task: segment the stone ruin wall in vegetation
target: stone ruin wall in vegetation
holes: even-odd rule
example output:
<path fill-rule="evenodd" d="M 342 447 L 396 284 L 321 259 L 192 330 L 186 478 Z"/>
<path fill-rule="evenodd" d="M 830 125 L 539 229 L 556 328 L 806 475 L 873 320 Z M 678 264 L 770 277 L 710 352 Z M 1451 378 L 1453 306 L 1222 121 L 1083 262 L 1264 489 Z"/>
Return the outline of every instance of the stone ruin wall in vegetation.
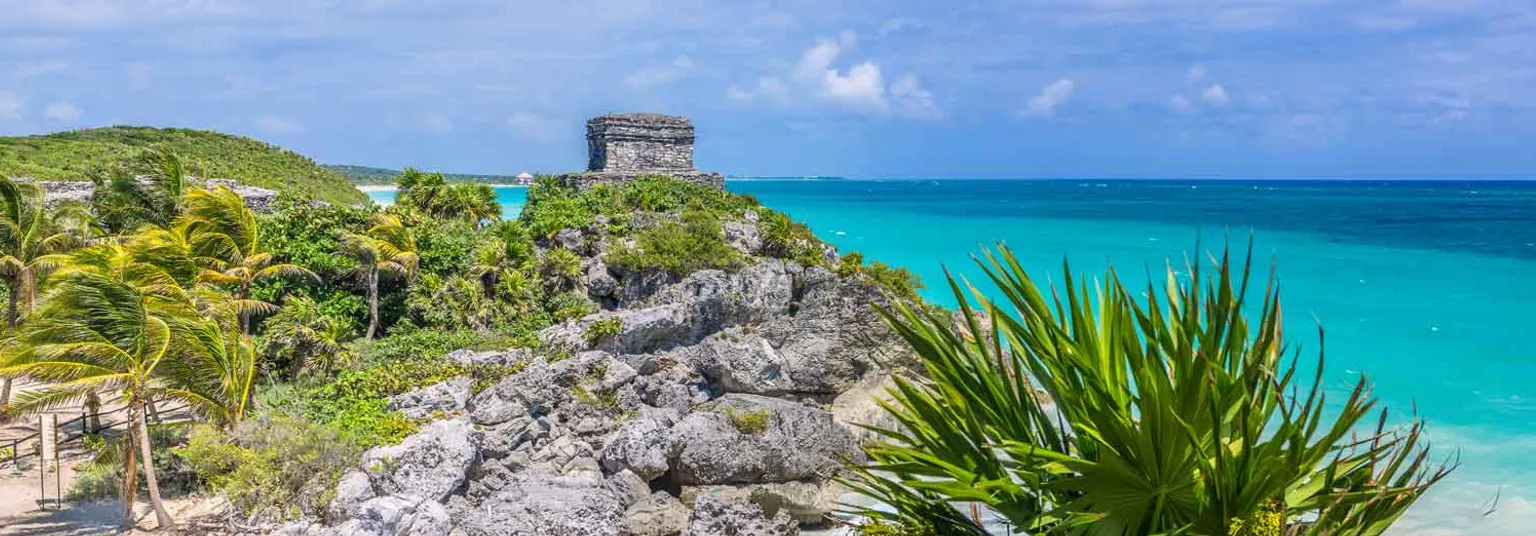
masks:
<path fill-rule="evenodd" d="M 695 134 L 691 121 L 684 117 L 641 113 L 598 116 L 587 122 L 588 158 L 587 172 L 562 175 L 559 179 L 566 184 L 584 188 L 600 184 L 614 184 L 649 176 L 669 176 L 693 183 L 724 189 L 724 176 L 718 173 L 702 172 L 695 169 L 693 161 Z"/>

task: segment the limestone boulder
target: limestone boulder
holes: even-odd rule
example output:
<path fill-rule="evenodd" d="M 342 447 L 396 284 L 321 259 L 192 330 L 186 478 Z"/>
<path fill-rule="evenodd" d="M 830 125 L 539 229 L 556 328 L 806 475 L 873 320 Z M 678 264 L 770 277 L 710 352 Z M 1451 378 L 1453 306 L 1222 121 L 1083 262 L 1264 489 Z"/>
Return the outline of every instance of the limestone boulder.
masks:
<path fill-rule="evenodd" d="M 461 376 L 388 398 L 388 409 L 399 411 L 408 418 L 423 419 L 438 413 L 450 413 L 459 411 L 464 409 L 471 394 L 472 380 L 466 376 Z"/>
<path fill-rule="evenodd" d="M 606 487 L 600 475 L 585 474 L 570 476 L 545 471 L 527 470 L 510 475 L 507 482 L 458 520 L 457 529 L 467 536 L 620 536 L 624 534 L 623 523 L 624 508 L 621 499 Z"/>
<path fill-rule="evenodd" d="M 685 505 L 676 498 L 665 492 L 655 492 L 645 499 L 631 506 L 625 511 L 623 523 L 626 530 L 633 536 L 677 536 L 688 529 L 691 512 Z"/>
<path fill-rule="evenodd" d="M 669 431 L 669 449 L 672 481 L 684 485 L 715 484 L 744 484 L 828 479 L 838 473 L 843 458 L 858 460 L 864 458 L 852 434 L 834 421 L 830 413 L 790 401 L 753 395 L 731 394 L 697 407 Z"/>
<path fill-rule="evenodd" d="M 798 524 L 783 511 L 771 516 L 766 516 L 760 507 L 751 503 L 729 503 L 708 495 L 699 498 L 692 512 L 688 529 L 684 532 L 684 536 L 795 536 L 799 534 Z"/>
<path fill-rule="evenodd" d="M 599 457 L 605 470 L 610 472 L 631 471 L 645 481 L 650 481 L 664 474 L 670 467 L 668 461 L 668 443 L 670 429 L 680 419 L 677 410 L 646 407 L 631 420 L 623 425 L 609 437 Z"/>
<path fill-rule="evenodd" d="M 375 448 L 365 453 L 362 464 L 375 490 L 381 494 L 408 494 L 439 502 L 443 501 L 463 484 L 471 464 L 476 456 L 477 433 L 467 417 L 433 422 L 407 438 L 401 444 Z"/>

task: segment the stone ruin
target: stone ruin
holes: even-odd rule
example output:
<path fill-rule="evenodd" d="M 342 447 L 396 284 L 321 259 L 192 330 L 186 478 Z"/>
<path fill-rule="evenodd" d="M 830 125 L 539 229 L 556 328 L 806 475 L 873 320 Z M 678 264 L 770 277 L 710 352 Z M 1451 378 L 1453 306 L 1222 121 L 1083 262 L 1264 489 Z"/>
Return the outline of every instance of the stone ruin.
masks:
<path fill-rule="evenodd" d="M 247 205 L 256 213 L 267 214 L 275 212 L 274 203 L 278 193 L 274 190 L 243 185 L 229 179 L 201 179 L 193 177 L 191 181 L 193 185 L 212 189 L 222 186 L 230 188 L 243 198 Z M 95 190 L 95 184 L 88 181 L 35 181 L 43 191 L 45 207 L 53 208 L 64 202 L 90 202 Z M 147 177 L 137 177 L 141 183 L 148 182 Z M 23 177 L 20 181 L 33 182 L 33 179 Z"/>
<path fill-rule="evenodd" d="M 588 167 L 587 172 L 561 175 L 561 182 L 583 188 L 601 184 L 614 184 L 651 176 L 668 176 L 693 183 L 724 189 L 724 176 L 718 173 L 702 172 L 695 169 L 693 164 L 694 128 L 686 117 L 641 113 L 600 116 L 587 121 Z"/>

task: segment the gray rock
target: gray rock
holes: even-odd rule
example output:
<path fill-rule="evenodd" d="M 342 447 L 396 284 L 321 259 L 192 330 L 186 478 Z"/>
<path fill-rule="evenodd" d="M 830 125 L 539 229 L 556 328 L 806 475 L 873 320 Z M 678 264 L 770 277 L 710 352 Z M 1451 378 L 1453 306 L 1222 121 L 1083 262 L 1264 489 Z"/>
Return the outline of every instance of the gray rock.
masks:
<path fill-rule="evenodd" d="M 544 414 L 570 396 L 569 389 L 561 387 L 557 382 L 549 364 L 542 358 L 537 358 L 519 373 L 505 377 L 497 384 L 472 398 L 467 406 L 475 423 L 483 424 L 498 424 L 515 418 L 532 414 Z"/>
<path fill-rule="evenodd" d="M 430 501 L 425 501 L 418 505 L 414 514 L 414 518 L 403 536 L 441 536 L 449 534 L 452 528 L 452 520 L 450 514 L 442 504 Z"/>
<path fill-rule="evenodd" d="M 727 243 L 743 254 L 753 254 L 759 251 L 763 245 L 758 226 L 752 221 L 746 221 L 736 222 L 724 222 L 723 230 Z M 756 211 L 746 211 L 751 215 L 756 216 Z"/>
<path fill-rule="evenodd" d="M 729 503 L 752 503 L 758 505 L 769 517 L 784 512 L 801 524 L 821 522 L 838 508 L 838 496 L 846 490 L 843 486 L 830 482 L 792 482 L 738 485 L 684 486 L 678 496 L 684 503 L 696 503 L 699 497 L 708 495 Z"/>
<path fill-rule="evenodd" d="M 861 426 L 873 426 L 891 430 L 898 430 L 901 426 L 900 421 L 879 405 L 879 401 L 891 402 L 890 390 L 897 386 L 889 371 L 876 374 L 871 374 L 838 396 L 833 402 L 830 409 L 834 420 L 852 432 L 859 441 L 883 437 L 878 434 Z"/>
<path fill-rule="evenodd" d="M 647 499 L 651 491 L 646 482 L 629 470 L 623 470 L 608 476 L 604 482 L 604 487 L 618 499 L 622 507 L 626 509 L 632 505 Z"/>
<path fill-rule="evenodd" d="M 625 511 L 623 524 L 632 536 L 676 536 L 688 529 L 689 524 L 690 510 L 682 503 L 666 492 L 655 492 L 645 499 L 631 506 Z"/>
<path fill-rule="evenodd" d="M 388 409 L 397 410 L 407 417 L 414 419 L 423 419 L 439 412 L 454 412 L 463 410 L 471 394 L 472 380 L 466 376 L 461 376 L 448 380 L 388 398 Z"/>
<path fill-rule="evenodd" d="M 602 485 L 603 481 L 594 475 L 566 476 L 535 470 L 529 470 L 512 475 L 508 482 L 458 522 L 458 528 L 467 536 L 619 536 L 623 534 L 621 501 Z"/>
<path fill-rule="evenodd" d="M 554 246 L 564 248 L 577 253 L 583 252 L 585 248 L 585 243 L 582 231 L 574 228 L 566 228 L 556 233 L 552 240 Z"/>
<path fill-rule="evenodd" d="M 340 523 L 354 516 L 359 512 L 361 504 L 376 496 L 368 475 L 361 471 L 353 470 L 348 472 L 337 482 L 334 495 L 327 509 L 325 516 L 326 521 L 333 524 Z"/>
<path fill-rule="evenodd" d="M 398 445 L 374 448 L 363 455 L 363 466 L 377 491 L 384 494 L 410 494 L 441 502 L 464 483 L 469 468 L 476 455 L 476 433 L 467 417 L 433 422 Z"/>
<path fill-rule="evenodd" d="M 616 360 L 609 360 L 600 382 L 600 390 L 603 392 L 609 392 L 614 390 L 633 381 L 637 376 L 637 372 L 634 368 L 622 361 Z"/>
<path fill-rule="evenodd" d="M 797 536 L 799 532 L 798 524 L 782 511 L 771 517 L 765 516 L 761 508 L 751 503 L 728 503 L 714 497 L 706 495 L 699 498 L 692 512 L 689 527 L 683 536 Z"/>
<path fill-rule="evenodd" d="M 464 365 L 510 365 L 532 359 L 533 355 L 530 350 L 523 348 L 519 348 L 501 351 L 478 351 L 466 349 L 455 350 L 446 355 L 445 359 Z"/>
<path fill-rule="evenodd" d="M 631 471 L 645 481 L 650 481 L 662 475 L 669 469 L 668 456 L 669 429 L 678 421 L 679 415 L 676 410 L 659 408 L 644 408 L 630 421 L 609 437 L 600 455 L 603 467 L 610 472 Z"/>
<path fill-rule="evenodd" d="M 487 429 L 483 431 L 480 451 L 482 456 L 488 459 L 500 459 L 508 457 L 532 443 L 547 439 L 551 436 L 552 425 L 543 417 L 536 418 L 524 416 Z"/>
<path fill-rule="evenodd" d="M 850 432 L 834 422 L 830 413 L 789 401 L 752 395 L 732 394 L 698 407 L 670 430 L 668 443 L 673 481 L 682 484 L 740 484 L 810 480 L 824 480 L 838 473 L 843 458 L 859 460 L 864 457 Z M 739 421 L 761 420 L 761 429 L 744 429 L 732 421 L 732 414 Z"/>
<path fill-rule="evenodd" d="M 440 504 L 414 495 L 390 495 L 372 499 L 360 505 L 358 513 L 353 517 L 331 528 L 316 532 L 312 526 L 309 532 L 325 536 L 421 536 L 445 534 L 451 525 L 447 512 Z"/>

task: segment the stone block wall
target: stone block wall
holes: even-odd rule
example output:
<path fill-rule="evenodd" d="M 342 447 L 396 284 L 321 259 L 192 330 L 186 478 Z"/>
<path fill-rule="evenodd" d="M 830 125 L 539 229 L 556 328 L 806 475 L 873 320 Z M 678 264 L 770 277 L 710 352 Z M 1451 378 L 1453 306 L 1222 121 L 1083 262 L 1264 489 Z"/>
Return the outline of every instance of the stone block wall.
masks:
<path fill-rule="evenodd" d="M 620 114 L 601 116 L 587 121 L 587 135 L 589 150 L 588 171 L 692 171 L 694 167 L 693 159 L 694 129 L 690 121 L 682 117 L 653 114 Z"/>

